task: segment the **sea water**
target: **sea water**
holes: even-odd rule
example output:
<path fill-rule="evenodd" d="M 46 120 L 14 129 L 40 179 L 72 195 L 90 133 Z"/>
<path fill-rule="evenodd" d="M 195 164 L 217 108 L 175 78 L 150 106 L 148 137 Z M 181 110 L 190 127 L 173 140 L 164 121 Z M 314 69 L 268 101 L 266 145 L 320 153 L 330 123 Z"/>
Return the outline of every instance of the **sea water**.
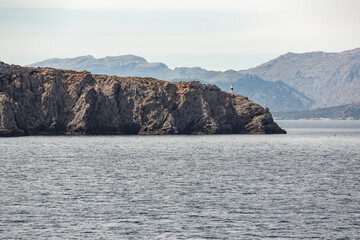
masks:
<path fill-rule="evenodd" d="M 279 125 L 288 131 L 288 135 L 223 135 L 143 136 L 43 136 L 0 138 L 0 239 L 311 239 L 360 239 L 360 121 L 278 121 Z"/>

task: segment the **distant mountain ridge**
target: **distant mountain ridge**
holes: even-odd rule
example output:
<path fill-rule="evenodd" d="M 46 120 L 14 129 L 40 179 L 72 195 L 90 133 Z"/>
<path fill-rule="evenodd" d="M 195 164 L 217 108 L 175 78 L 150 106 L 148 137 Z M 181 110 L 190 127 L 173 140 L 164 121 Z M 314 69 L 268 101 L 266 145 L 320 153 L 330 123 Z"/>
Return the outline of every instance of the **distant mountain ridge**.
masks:
<path fill-rule="evenodd" d="M 267 107 L 272 111 L 293 111 L 343 105 L 360 102 L 360 47 L 352 50 L 336 53 L 312 52 L 299 54 L 295 53 L 288 53 L 254 68 L 238 71 L 231 70 L 225 71 L 211 71 L 198 67 L 178 67 L 172 70 L 163 63 L 157 62 L 153 63 L 147 62 L 144 58 L 132 55 L 127 55 L 101 58 L 97 59 L 90 55 L 81 57 L 62 59 L 51 59 L 29 65 L 33 67 L 49 67 L 72 70 L 86 70 L 96 74 L 116 75 L 123 77 L 131 76 L 150 77 L 170 81 L 199 81 L 206 84 L 214 84 L 226 91 L 230 91 L 230 84 L 234 84 L 234 92 L 248 97 L 253 101 Z"/>
<path fill-rule="evenodd" d="M 288 53 L 254 68 L 246 70 L 239 71 L 240 73 L 247 74 L 256 75 L 265 80 L 270 81 L 281 81 L 293 88 L 304 94 L 315 101 L 313 108 L 332 106 L 336 106 L 346 104 L 360 102 L 360 48 L 336 53 L 312 52 L 299 54 L 293 53 Z"/>
<path fill-rule="evenodd" d="M 80 71 L 85 70 L 90 71 L 94 74 L 100 74 L 115 75 L 123 77 L 132 76 L 135 72 L 138 77 L 143 77 L 154 76 L 158 77 L 163 75 L 167 76 L 171 71 L 165 64 L 161 63 L 151 63 L 147 62 L 144 58 L 133 55 L 127 55 L 101 58 L 97 59 L 90 55 L 73 58 L 68 58 L 62 59 L 58 58 L 50 59 L 44 61 L 29 65 L 35 67 L 50 67 L 63 69 Z"/>
<path fill-rule="evenodd" d="M 314 101 L 298 91 L 281 82 L 265 81 L 259 77 L 241 73 L 233 70 L 223 71 L 211 71 L 198 67 L 189 68 L 185 67 L 178 67 L 173 70 L 169 68 L 163 63 L 149 63 L 144 58 L 132 55 L 126 55 L 114 57 L 108 57 L 96 59 L 91 55 L 78 57 L 62 59 L 56 58 L 47 60 L 29 65 L 31 67 L 51 67 L 55 68 L 80 71 L 85 70 L 92 72 L 94 74 L 99 74 L 116 75 L 122 77 L 152 77 L 168 81 L 199 81 L 206 84 L 214 84 L 220 87 L 222 90 L 229 91 L 231 82 L 234 86 L 234 92 L 248 97 L 253 101 L 267 107 L 272 111 L 283 111 L 307 109 L 311 107 Z"/>
<path fill-rule="evenodd" d="M 360 103 L 356 103 L 358 104 L 351 104 L 339 106 L 309 110 L 298 111 L 284 112 L 277 112 L 273 113 L 273 116 L 277 118 L 288 119 L 301 119 L 305 118 L 309 119 L 316 118 L 321 118 L 344 119 L 353 119 L 360 120 Z"/>

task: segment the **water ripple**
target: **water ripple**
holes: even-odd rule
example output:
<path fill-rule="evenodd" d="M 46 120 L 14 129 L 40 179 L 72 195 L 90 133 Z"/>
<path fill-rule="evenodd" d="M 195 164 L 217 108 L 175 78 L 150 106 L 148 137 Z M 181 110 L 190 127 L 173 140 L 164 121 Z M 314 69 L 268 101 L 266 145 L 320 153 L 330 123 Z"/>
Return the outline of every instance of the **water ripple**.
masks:
<path fill-rule="evenodd" d="M 353 239 L 360 236 L 360 135 L 357 125 L 349 135 L 349 128 L 337 125 L 326 128 L 293 127 L 288 128 L 289 135 L 265 135 L 167 136 L 85 136 L 79 137 L 59 136 L 7 138 L 0 138 L 1 161 L 0 166 L 0 233 L 2 239 L 211 239 Z"/>

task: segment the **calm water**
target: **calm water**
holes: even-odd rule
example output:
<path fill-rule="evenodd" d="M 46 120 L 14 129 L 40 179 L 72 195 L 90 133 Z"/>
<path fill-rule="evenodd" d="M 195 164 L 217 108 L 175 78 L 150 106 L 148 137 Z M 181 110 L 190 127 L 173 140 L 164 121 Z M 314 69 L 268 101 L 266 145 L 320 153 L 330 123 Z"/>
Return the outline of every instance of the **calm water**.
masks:
<path fill-rule="evenodd" d="M 225 135 L 203 136 L 87 136 L 76 137 L 62 136 L 51 137 L 47 136 L 8 138 L 0 138 L 0 239 L 268 239 L 356 239 L 360 238 L 360 121 L 277 121 L 288 131 L 288 135 Z"/>

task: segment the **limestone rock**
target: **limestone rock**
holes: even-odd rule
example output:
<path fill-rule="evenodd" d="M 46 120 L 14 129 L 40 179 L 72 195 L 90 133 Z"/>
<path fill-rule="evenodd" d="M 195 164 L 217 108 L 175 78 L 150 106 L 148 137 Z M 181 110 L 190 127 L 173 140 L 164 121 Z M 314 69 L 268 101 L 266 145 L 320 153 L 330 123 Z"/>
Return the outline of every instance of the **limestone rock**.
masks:
<path fill-rule="evenodd" d="M 151 78 L 127 77 L 121 77 L 102 75 L 93 75 L 85 71 L 60 70 L 49 68 L 29 68 L 4 64 L 0 64 L 0 136 L 32 135 L 37 134 L 203 134 L 226 133 L 287 133 L 274 122 L 269 110 L 265 109 L 242 96 L 224 92 L 214 85 L 205 85 L 198 82 L 181 82 L 177 83 L 162 81 Z"/>
<path fill-rule="evenodd" d="M 8 136 L 19 135 L 23 135 L 24 133 L 23 131 L 18 129 L 17 124 L 15 118 L 15 113 L 17 108 L 13 101 L 4 93 L 0 93 L 0 136 Z"/>

